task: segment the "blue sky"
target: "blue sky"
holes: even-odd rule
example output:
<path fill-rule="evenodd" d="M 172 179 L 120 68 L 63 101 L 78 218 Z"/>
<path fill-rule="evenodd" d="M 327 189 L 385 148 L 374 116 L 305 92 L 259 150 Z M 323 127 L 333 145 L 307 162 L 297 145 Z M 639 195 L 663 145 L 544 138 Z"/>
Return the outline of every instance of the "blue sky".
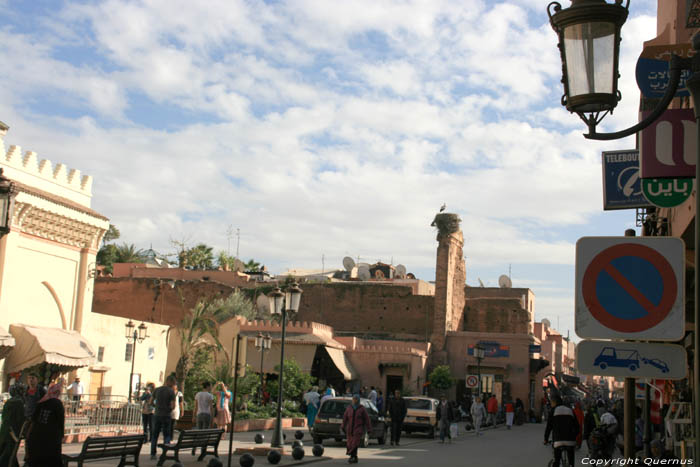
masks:
<path fill-rule="evenodd" d="M 561 108 L 561 66 L 545 10 L 548 1 L 424 0 L 269 1 L 219 0 L 196 2 L 173 0 L 75 2 L 0 0 L 4 13 L 0 20 L 0 119 L 12 127 L 5 141 L 94 176 L 93 206 L 121 229 L 123 241 L 166 253 L 173 251 L 170 239 L 201 241 L 226 250 L 228 227 L 240 228 L 240 256 L 264 262 L 274 274 L 290 268 L 319 268 L 324 254 L 326 268 L 339 267 L 344 256 L 401 263 L 423 280 L 434 280 L 436 241 L 431 219 L 443 203 L 463 218 L 468 283 L 496 286 L 498 276 L 511 270 L 514 286 L 534 289 L 537 315 L 573 332 L 574 243 L 582 235 L 619 235 L 634 224 L 634 211 L 602 212 L 600 151 L 635 147 L 632 139 L 602 143 L 583 139 L 584 124 Z M 603 130 L 620 129 L 635 121 L 639 94 L 634 81 L 634 65 L 645 41 L 656 37 L 656 1 L 635 0 L 623 32 L 621 73 L 623 101 Z"/>

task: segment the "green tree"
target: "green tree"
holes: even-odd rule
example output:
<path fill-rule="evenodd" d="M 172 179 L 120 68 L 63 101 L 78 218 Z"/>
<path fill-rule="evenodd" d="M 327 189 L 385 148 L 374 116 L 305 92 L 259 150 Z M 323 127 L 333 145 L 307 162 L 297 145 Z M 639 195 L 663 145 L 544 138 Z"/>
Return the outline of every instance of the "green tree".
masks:
<path fill-rule="evenodd" d="M 206 244 L 201 243 L 184 251 L 184 259 L 187 265 L 199 269 L 214 269 L 214 259 L 213 248 L 206 245 Z"/>
<path fill-rule="evenodd" d="M 235 270 L 235 257 L 230 255 L 223 251 L 221 251 L 217 254 L 216 259 L 217 265 L 223 269 L 233 271 Z"/>
<path fill-rule="evenodd" d="M 139 263 L 145 261 L 145 255 L 142 249 L 136 249 L 135 244 L 129 244 L 123 243 L 116 247 L 116 257 L 114 262 L 121 263 Z"/>
<path fill-rule="evenodd" d="M 310 375 L 302 372 L 297 362 L 293 359 L 285 359 L 283 384 L 284 386 L 283 398 L 286 400 L 296 401 L 300 399 L 303 393 L 309 389 L 314 384 L 314 378 Z M 271 396 L 271 399 L 276 401 L 278 396 L 279 384 L 278 380 L 267 381 L 267 388 Z M 279 375 L 279 365 L 275 365 L 275 369 Z"/>
<path fill-rule="evenodd" d="M 452 376 L 448 365 L 439 365 L 432 370 L 428 378 L 431 387 L 441 391 L 445 391 L 450 389 L 454 384 L 454 380 Z"/>
<path fill-rule="evenodd" d="M 120 232 L 117 227 L 111 224 L 110 224 L 108 229 L 103 237 L 103 244 L 106 244 L 110 242 L 119 238 L 120 238 Z"/>
<path fill-rule="evenodd" d="M 260 271 L 261 264 L 253 259 L 251 259 L 246 263 L 245 264 L 245 271 L 256 272 Z"/>
<path fill-rule="evenodd" d="M 113 273 L 113 263 L 116 262 L 117 256 L 117 246 L 111 244 L 107 244 L 100 248 L 97 254 L 96 259 L 97 264 L 105 267 L 105 272 L 109 274 Z"/>
<path fill-rule="evenodd" d="M 176 379 L 180 382 L 186 381 L 188 376 L 194 365 L 197 352 L 200 348 L 223 350 L 226 354 L 228 360 L 230 357 L 219 341 L 219 328 L 220 324 L 235 316 L 242 316 L 249 319 L 253 318 L 255 311 L 252 303 L 238 290 L 227 297 L 201 300 L 190 310 L 186 312 L 177 330 L 180 340 L 180 356 L 176 365 Z M 184 303 L 184 298 L 181 294 L 181 303 Z"/>
<path fill-rule="evenodd" d="M 194 407 L 194 396 L 201 390 L 203 381 L 213 381 L 210 368 L 212 364 L 214 352 L 211 347 L 204 345 L 196 349 L 192 361 L 192 367 L 185 380 L 184 386 L 178 389 L 183 392 L 188 407 Z"/>

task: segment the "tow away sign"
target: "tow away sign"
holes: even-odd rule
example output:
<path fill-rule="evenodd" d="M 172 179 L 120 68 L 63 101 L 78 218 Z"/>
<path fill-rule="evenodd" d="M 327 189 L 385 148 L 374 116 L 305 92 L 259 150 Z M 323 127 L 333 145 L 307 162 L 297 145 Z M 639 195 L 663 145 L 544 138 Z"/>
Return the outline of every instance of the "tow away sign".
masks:
<path fill-rule="evenodd" d="M 687 362 L 685 349 L 679 345 L 673 344 L 583 340 L 576 347 L 576 361 L 579 373 L 583 374 L 600 375 L 617 377 L 640 378 L 682 379 L 686 377 Z"/>

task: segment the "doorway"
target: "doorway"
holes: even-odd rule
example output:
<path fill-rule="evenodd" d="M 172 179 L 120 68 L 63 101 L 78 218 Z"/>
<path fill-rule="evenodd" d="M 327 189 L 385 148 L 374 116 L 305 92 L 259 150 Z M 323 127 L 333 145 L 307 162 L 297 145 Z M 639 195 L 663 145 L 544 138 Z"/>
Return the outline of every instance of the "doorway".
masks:
<path fill-rule="evenodd" d="M 88 392 L 90 400 L 101 400 L 103 395 L 103 382 L 104 372 L 91 371 L 90 387 Z"/>
<path fill-rule="evenodd" d="M 386 375 L 386 390 L 387 398 L 389 395 L 393 395 L 395 390 L 403 391 L 403 376 L 399 375 Z"/>

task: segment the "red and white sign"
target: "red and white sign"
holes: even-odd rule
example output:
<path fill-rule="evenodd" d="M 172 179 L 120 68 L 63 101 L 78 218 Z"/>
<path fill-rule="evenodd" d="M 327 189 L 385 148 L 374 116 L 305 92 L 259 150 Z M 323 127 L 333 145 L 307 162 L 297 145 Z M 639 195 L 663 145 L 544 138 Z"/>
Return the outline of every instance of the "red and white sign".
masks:
<path fill-rule="evenodd" d="M 662 178 L 695 177 L 696 148 L 697 144 L 696 122 L 692 109 L 671 109 L 664 112 L 661 117 L 640 133 L 640 178 Z M 651 112 L 642 112 L 643 119 Z"/>
<path fill-rule="evenodd" d="M 478 377 L 475 375 L 468 375 L 466 379 L 466 387 L 469 388 L 477 388 L 478 384 Z"/>
<path fill-rule="evenodd" d="M 588 338 L 677 341 L 684 336 L 684 280 L 685 274 L 684 243 L 680 238 L 666 237 L 583 237 L 576 244 L 576 281 L 575 312 L 576 332 L 580 338 Z"/>

